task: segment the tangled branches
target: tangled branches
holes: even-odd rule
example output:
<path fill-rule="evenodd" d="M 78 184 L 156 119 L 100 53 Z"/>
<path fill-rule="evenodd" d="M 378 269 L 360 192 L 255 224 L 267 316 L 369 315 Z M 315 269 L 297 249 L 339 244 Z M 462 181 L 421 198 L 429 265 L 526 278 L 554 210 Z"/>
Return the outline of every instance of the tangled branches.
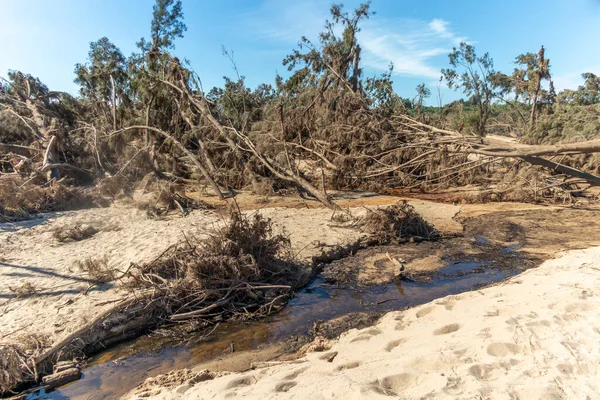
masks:
<path fill-rule="evenodd" d="M 42 371 L 40 365 L 36 365 L 34 361 L 35 357 L 41 353 L 46 344 L 43 338 L 32 336 L 26 336 L 21 339 L 20 345 L 10 345 L 0 344 L 0 395 L 8 393 L 16 387 L 21 382 L 37 380 Z"/>
<path fill-rule="evenodd" d="M 415 240 L 435 240 L 441 237 L 440 233 L 430 224 L 426 221 L 415 211 L 413 206 L 404 201 L 389 207 L 367 210 L 367 214 L 362 223 L 362 227 L 366 232 L 371 233 L 380 244 L 386 244 L 392 242 Z"/>
<path fill-rule="evenodd" d="M 14 221 L 28 218 L 29 215 L 42 212 L 59 211 L 92 205 L 97 203 L 99 199 L 95 199 L 88 193 L 76 187 L 70 187 L 61 182 L 57 182 L 53 181 L 49 183 L 39 185 L 33 182 L 24 181 L 17 176 L 0 176 L 0 222 Z"/>
<path fill-rule="evenodd" d="M 281 234 L 273 234 L 271 222 L 258 214 L 248 217 L 235 210 L 222 227 L 211 232 L 206 238 L 189 237 L 183 242 L 171 247 L 151 263 L 144 265 L 136 265 L 130 274 L 132 278 L 129 286 L 135 290 L 152 291 L 152 302 L 159 302 L 172 321 L 184 321 L 192 319 L 209 320 L 226 316 L 237 316 L 248 318 L 258 314 L 267 314 L 281 307 L 297 282 L 300 270 L 292 261 L 289 238 Z"/>

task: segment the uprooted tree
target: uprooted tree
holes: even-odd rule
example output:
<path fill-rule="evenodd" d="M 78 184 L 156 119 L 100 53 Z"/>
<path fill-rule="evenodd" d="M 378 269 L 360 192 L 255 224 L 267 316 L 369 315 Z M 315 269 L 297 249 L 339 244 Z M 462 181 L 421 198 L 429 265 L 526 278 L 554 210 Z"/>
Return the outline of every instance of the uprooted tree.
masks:
<path fill-rule="evenodd" d="M 477 56 L 473 47 L 463 43 L 450 54 L 451 67 L 443 72 L 448 84 L 463 90 L 469 99 L 432 109 L 424 101 L 432 92 L 422 83 L 414 99 L 403 98 L 393 91 L 393 64 L 380 76 L 364 77 L 359 39 L 361 23 L 373 15 L 369 2 L 348 13 L 339 5 L 332 6 L 330 16 L 316 42 L 304 38 L 284 61 L 289 77 L 276 76 L 274 86 L 263 84 L 254 89 L 248 88 L 230 50 L 222 53 L 232 62 L 236 77 L 225 78 L 224 87 L 204 91 L 200 79 L 188 65 L 173 55 L 175 42 L 185 31 L 181 0 L 156 0 L 149 38 L 140 40 L 137 52 L 127 59 L 107 37 L 91 43 L 87 61 L 76 66 L 76 81 L 80 86 L 79 98 L 51 90 L 35 77 L 15 70 L 0 82 L 0 219 L 11 221 L 32 213 L 65 208 L 130 191 L 150 178 L 210 190 L 219 199 L 234 197 L 239 190 L 249 189 L 264 195 L 293 190 L 316 199 L 336 212 L 339 208 L 331 194 L 332 190 L 361 189 L 382 193 L 390 191 L 431 191 L 474 183 L 500 197 L 520 186 L 513 181 L 522 177 L 535 193 L 527 201 L 558 192 L 566 198 L 600 182 L 600 122 L 599 80 L 593 73 L 584 74 L 585 84 L 576 90 L 554 96 L 553 87 L 543 88 L 550 75 L 545 53 L 527 54 L 518 60 L 522 68 L 510 76 L 495 72 L 490 55 Z M 294 264 L 285 255 L 290 243 L 282 235 L 273 235 L 268 221 L 242 219 L 239 212 L 228 221 L 223 229 L 206 240 L 186 239 L 147 265 L 132 266 L 128 276 L 135 289 L 146 294 L 162 317 L 177 321 L 248 312 L 268 312 L 287 296 L 297 277 Z M 36 368 L 55 356 L 73 336 L 32 357 L 33 364 L 14 361 L 24 354 L 14 347 L 0 353 L 10 355 L 5 367 L 38 379 Z M 431 238 L 438 236 L 417 221 L 417 236 Z M 509 126 L 502 133 L 521 133 L 520 138 L 497 137 L 497 126 Z M 390 225 L 390 214 L 377 214 L 373 225 Z M 508 95 L 515 98 L 504 108 L 494 101 Z M 139 297 L 118 305 L 120 311 L 141 301 Z M 15 380 L 0 381 L 0 388 L 14 386 Z M 414 219 L 409 209 L 394 210 Z M 109 314 L 103 314 L 89 324 L 97 324 Z M 180 200 L 170 199 L 181 209 Z"/>
<path fill-rule="evenodd" d="M 80 98 L 50 90 L 36 78 L 17 71 L 10 73 L 0 89 L 0 147 L 2 151 L 0 185 L 24 191 L 30 185 L 56 186 L 98 183 L 97 187 L 132 187 L 147 173 L 171 181 L 208 187 L 219 199 L 234 195 L 236 190 L 247 188 L 264 192 L 292 189 L 315 198 L 332 209 L 338 209 L 328 191 L 333 189 L 404 190 L 430 190 L 474 183 L 491 187 L 503 177 L 492 173 L 509 167 L 501 160 L 510 159 L 545 169 L 545 188 L 563 188 L 569 193 L 598 183 L 597 167 L 580 159 L 598 151 L 597 141 L 539 146 L 487 138 L 491 119 L 496 117 L 493 100 L 510 91 L 518 94 L 510 109 L 522 113 L 518 93 L 531 99 L 530 127 L 538 120 L 535 130 L 546 129 L 548 114 L 539 99 L 547 97 L 539 85 L 550 76 L 544 53 L 523 56 L 519 62 L 529 69 L 511 77 L 495 73 L 490 55 L 477 56 L 473 47 L 464 43 L 450 54 L 451 68 L 442 71 L 451 86 L 461 88 L 471 99 L 460 105 L 459 114 L 472 105 L 476 111 L 472 130 L 446 126 L 453 104 L 441 110 L 435 126 L 425 123 L 428 109 L 422 102 L 431 93 L 425 85 L 419 85 L 416 100 L 401 99 L 392 89 L 392 64 L 389 71 L 377 77 L 363 77 L 359 36 L 361 22 L 373 15 L 369 2 L 348 13 L 339 4 L 331 7 L 331 17 L 316 43 L 302 37 L 298 48 L 283 60 L 290 71 L 288 79 L 277 76 L 275 87 L 263 84 L 251 91 L 238 71 L 232 52 L 224 50 L 236 70 L 236 79 L 226 78 L 224 88 L 215 88 L 205 93 L 195 72 L 171 54 L 175 40 L 186 32 L 180 0 L 158 0 L 154 10 L 149 39 L 138 42 L 139 51 L 127 59 L 106 37 L 91 43 L 88 62 L 76 65 L 76 81 L 81 85 Z M 581 90 L 588 104 L 597 101 L 592 73 Z M 5 203 L 0 210 L 6 219 L 10 212 Z"/>

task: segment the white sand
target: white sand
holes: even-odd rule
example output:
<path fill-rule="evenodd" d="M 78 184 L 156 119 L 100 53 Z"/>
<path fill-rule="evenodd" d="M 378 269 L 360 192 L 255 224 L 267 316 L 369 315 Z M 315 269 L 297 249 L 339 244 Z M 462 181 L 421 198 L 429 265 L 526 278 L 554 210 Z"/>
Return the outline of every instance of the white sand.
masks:
<path fill-rule="evenodd" d="M 0 343 L 18 343 L 23 336 L 33 334 L 47 339 L 48 345 L 71 333 L 128 295 L 127 291 L 119 289 L 118 282 L 97 286 L 90 290 L 89 277 L 74 265 L 76 261 L 90 258 L 108 257 L 110 266 L 123 272 L 132 263 L 143 263 L 154 259 L 170 246 L 184 239 L 184 235 L 195 234 L 200 235 L 218 224 L 223 219 L 214 213 L 198 210 L 185 217 L 174 215 L 164 219 L 149 219 L 144 212 L 125 206 L 113 206 L 108 208 L 45 214 L 45 218 L 9 224 L 0 224 Z M 331 211 L 327 209 L 296 209 L 274 208 L 259 211 L 272 219 L 277 231 L 284 231 L 289 235 L 298 258 L 309 267 L 311 258 L 335 247 L 351 244 L 365 235 L 357 230 L 338 226 L 330 220 Z M 54 237 L 54 231 L 59 227 L 87 225 L 101 230 L 92 237 L 78 242 L 60 243 Z M 21 299 L 15 298 L 15 290 L 28 282 L 38 292 L 35 296 Z"/>
<path fill-rule="evenodd" d="M 123 271 L 133 262 L 139 263 L 151 260 L 167 248 L 182 238 L 182 233 L 207 227 L 218 220 L 214 215 L 203 212 L 195 212 L 185 218 L 162 220 L 150 219 L 137 209 L 125 207 L 106 208 L 47 214 L 43 218 L 19 223 L 0 225 L 0 301 L 1 306 L 0 321 L 0 342 L 13 342 L 23 335 L 34 334 L 46 337 L 51 344 L 57 338 L 68 334 L 124 297 L 127 293 L 119 289 L 116 283 L 102 285 L 86 293 L 90 285 L 87 274 L 83 273 L 74 265 L 77 260 L 107 256 L 111 267 Z M 91 238 L 76 242 L 60 243 L 54 237 L 54 230 L 62 226 L 80 226 L 85 224 L 101 230 Z M 31 284 L 39 294 L 29 298 L 15 299 L 13 290 L 26 283 Z"/>
<path fill-rule="evenodd" d="M 444 298 L 403 312 L 388 313 L 372 328 L 348 331 L 326 351 L 309 353 L 298 363 L 286 363 L 244 373 L 226 375 L 206 382 L 190 383 L 167 389 L 148 386 L 128 398 L 181 399 L 245 398 L 258 399 L 278 399 L 339 398 L 343 399 L 382 398 L 513 399 L 600 399 L 600 246 L 588 249 L 572 251 L 494 287 Z M 331 362 L 324 360 L 338 353 Z"/>

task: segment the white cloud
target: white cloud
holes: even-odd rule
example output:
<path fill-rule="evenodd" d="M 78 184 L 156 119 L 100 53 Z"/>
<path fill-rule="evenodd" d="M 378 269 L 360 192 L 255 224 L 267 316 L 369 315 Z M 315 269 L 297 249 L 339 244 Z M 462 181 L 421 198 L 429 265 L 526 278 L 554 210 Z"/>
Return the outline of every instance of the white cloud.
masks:
<path fill-rule="evenodd" d="M 598 65 L 589 65 L 585 68 L 581 68 L 579 72 L 572 72 L 555 74 L 552 78 L 556 89 L 559 92 L 566 89 L 576 90 L 580 86 L 584 84 L 584 80 L 582 76 L 583 73 L 590 72 L 600 76 L 600 64 Z"/>
<path fill-rule="evenodd" d="M 240 15 L 242 21 L 254 35 L 257 39 L 277 41 L 289 44 L 298 42 L 302 36 L 306 36 L 314 40 L 316 36 L 322 29 L 325 21 L 329 15 L 329 9 L 325 3 L 313 0 L 301 1 L 279 0 L 264 0 L 258 8 L 250 12 Z"/>
<path fill-rule="evenodd" d="M 581 77 L 581 73 L 568 73 L 556 75 L 552 78 L 555 88 L 557 92 L 567 89 L 575 90 L 579 86 L 583 84 L 583 78 Z"/>
<path fill-rule="evenodd" d="M 399 20 L 395 22 L 383 20 L 369 21 L 361 33 L 360 38 L 366 53 L 364 57 L 365 64 L 375 69 L 381 69 L 386 68 L 390 61 L 394 63 L 394 70 L 396 74 L 430 78 L 440 78 L 440 68 L 434 62 L 433 58 L 450 52 L 454 46 L 467 39 L 457 35 L 449 29 L 450 22 L 437 18 L 428 22 L 419 20 Z"/>
<path fill-rule="evenodd" d="M 394 63 L 394 74 L 399 75 L 438 79 L 441 67 L 447 65 L 447 59 L 436 65 L 434 58 L 451 52 L 453 46 L 457 46 L 462 41 L 466 41 L 465 37 L 457 35 L 451 28 L 450 22 L 437 18 L 428 21 L 411 19 L 387 19 L 376 14 L 362 23 L 362 29 L 358 37 L 363 49 L 362 58 L 365 67 L 379 71 L 387 70 L 390 62 Z M 299 1 L 283 0 L 266 0 L 255 10 L 240 16 L 256 39 L 294 46 L 303 35 L 312 40 L 317 40 L 317 34 L 322 31 L 324 22 L 330 16 L 326 3 L 316 0 Z"/>

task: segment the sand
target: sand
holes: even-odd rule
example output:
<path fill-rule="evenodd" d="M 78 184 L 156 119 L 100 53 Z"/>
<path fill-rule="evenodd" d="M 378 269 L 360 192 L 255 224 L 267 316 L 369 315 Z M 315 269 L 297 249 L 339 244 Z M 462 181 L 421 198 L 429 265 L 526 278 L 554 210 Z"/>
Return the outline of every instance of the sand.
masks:
<path fill-rule="evenodd" d="M 139 263 L 151 260 L 182 237 L 182 232 L 208 227 L 217 221 L 216 216 L 206 212 L 195 212 L 185 218 L 160 220 L 147 218 L 143 212 L 132 207 L 115 207 L 46 214 L 43 218 L 12 224 L 0 224 L 0 277 L 0 308 L 0 342 L 9 343 L 17 341 L 24 335 L 36 334 L 49 344 L 61 337 L 70 333 L 126 296 L 127 292 L 119 289 L 118 282 L 94 286 L 87 275 L 79 270 L 74 262 L 90 257 L 94 259 L 107 256 L 110 267 L 124 272 L 131 262 Z M 62 243 L 54 238 L 54 231 L 58 228 L 87 225 L 100 230 L 93 237 L 81 241 Z M 22 299 L 14 298 L 14 290 L 25 284 L 31 284 L 37 295 Z"/>
<path fill-rule="evenodd" d="M 373 398 L 514 399 L 594 399 L 600 396 L 600 246 L 587 249 L 569 251 L 501 284 L 480 290 L 447 297 L 405 311 L 388 313 L 374 326 L 361 330 L 352 330 L 345 333 L 336 341 L 293 362 L 286 362 L 241 373 L 229 374 L 200 382 L 196 380 L 177 382 L 168 388 L 148 382 L 126 397 L 132 399 L 210 399 L 231 398 L 276 399 L 336 398 L 349 399 Z"/>
<path fill-rule="evenodd" d="M 115 205 L 110 207 L 46 214 L 37 219 L 15 223 L 0 223 L 0 343 L 19 343 L 24 336 L 34 335 L 48 346 L 71 333 L 127 296 L 128 291 L 120 289 L 119 281 L 96 286 L 75 264 L 78 260 L 107 257 L 110 267 L 124 272 L 130 264 L 151 261 L 170 246 L 184 239 L 184 235 L 203 235 L 223 220 L 216 212 L 197 210 L 184 217 L 178 214 L 159 219 L 148 218 L 146 214 L 130 205 Z M 284 232 L 289 235 L 298 260 L 310 269 L 312 257 L 353 244 L 366 235 L 362 232 L 331 221 L 331 211 L 325 208 L 293 209 L 280 207 L 244 211 L 248 213 L 259 212 L 272 219 L 276 232 Z M 86 225 L 100 231 L 86 240 L 62 243 L 53 236 L 56 229 Z M 16 298 L 16 291 L 28 284 L 36 291 L 34 297 Z M 358 215 L 365 212 L 362 207 L 355 207 L 350 210 Z M 384 201 L 391 204 L 399 199 L 390 197 Z M 457 207 L 449 216 L 455 215 L 458 211 Z M 442 220 L 438 215 L 433 220 Z"/>
<path fill-rule="evenodd" d="M 204 383 L 177 385 L 170 390 L 151 388 L 156 398 L 219 398 L 227 396 L 304 398 L 310 396 L 355 398 L 400 395 L 409 398 L 425 396 L 457 398 L 490 397 L 536 398 L 599 397 L 600 390 L 593 385 L 597 377 L 599 328 L 597 323 L 599 250 L 595 248 L 568 254 L 496 287 L 440 300 L 413 310 L 386 315 L 377 326 L 361 331 L 349 331 L 327 352 L 311 352 L 297 364 L 286 364 L 239 374 L 229 375 Z M 125 204 L 106 208 L 47 214 L 39 219 L 0 226 L 0 343 L 18 343 L 25 335 L 35 335 L 50 346 L 128 295 L 117 283 L 95 286 L 72 264 L 86 257 L 108 257 L 111 267 L 123 271 L 131 262 L 142 263 L 152 259 L 188 234 L 201 234 L 220 222 L 221 217 L 213 212 L 196 210 L 186 217 L 175 215 L 162 219 L 150 219 L 141 211 Z M 523 244 L 522 251 L 548 255 L 560 250 L 600 245 L 599 210 L 515 204 L 457 205 L 411 200 L 417 211 L 438 229 L 446 233 L 464 233 L 469 237 L 480 234 L 478 227 L 484 228 L 484 236 L 501 245 Z M 356 242 L 366 234 L 331 220 L 331 211 L 309 201 L 274 199 L 265 205 L 248 196 L 239 202 L 244 212 L 260 212 L 273 219 L 276 230 L 288 233 L 298 257 L 309 268 L 312 257 Z M 338 199 L 356 215 L 366 212 L 364 208 L 395 203 L 399 197 L 341 193 Z M 100 230 L 93 237 L 78 242 L 60 243 L 54 237 L 54 231 L 62 227 L 88 225 Z M 440 261 L 431 253 L 428 257 L 407 262 L 407 269 L 431 269 Z M 15 290 L 28 282 L 37 291 L 34 297 L 15 299 Z M 331 363 L 320 359 L 326 354 Z M 472 221 L 464 226 L 457 221 Z"/>

